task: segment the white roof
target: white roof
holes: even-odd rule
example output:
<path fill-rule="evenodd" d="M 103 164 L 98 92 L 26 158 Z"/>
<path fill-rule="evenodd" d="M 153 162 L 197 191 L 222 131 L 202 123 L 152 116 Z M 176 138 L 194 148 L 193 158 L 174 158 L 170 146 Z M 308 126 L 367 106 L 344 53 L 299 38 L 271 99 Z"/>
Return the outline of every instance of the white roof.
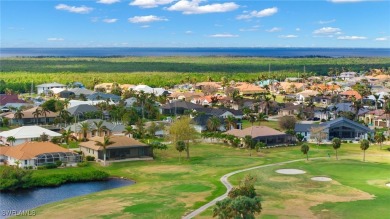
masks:
<path fill-rule="evenodd" d="M 60 92 L 66 89 L 63 88 L 53 88 L 49 90 L 53 90 L 51 91 L 55 94 L 61 93 Z"/>
<path fill-rule="evenodd" d="M 38 138 L 44 133 L 50 137 L 58 137 L 62 135 L 60 134 L 52 131 L 41 127 L 39 126 L 24 126 L 22 127 L 16 128 L 11 130 L 2 132 L 0 133 L 0 137 L 2 137 L 6 138 L 10 136 L 16 137 L 14 138 L 16 139 L 37 138 Z"/>
<path fill-rule="evenodd" d="M 96 104 L 103 102 L 107 102 L 104 100 L 93 100 L 95 101 L 89 100 L 85 101 L 75 100 L 71 100 L 70 99 L 68 108 L 84 104 L 91 105 L 98 105 Z M 115 104 L 114 102 L 110 101 L 109 103 L 110 105 Z"/>
<path fill-rule="evenodd" d="M 35 87 L 66 87 L 66 85 L 60 84 L 56 82 L 52 82 L 54 83 L 47 83 L 38 85 Z"/>

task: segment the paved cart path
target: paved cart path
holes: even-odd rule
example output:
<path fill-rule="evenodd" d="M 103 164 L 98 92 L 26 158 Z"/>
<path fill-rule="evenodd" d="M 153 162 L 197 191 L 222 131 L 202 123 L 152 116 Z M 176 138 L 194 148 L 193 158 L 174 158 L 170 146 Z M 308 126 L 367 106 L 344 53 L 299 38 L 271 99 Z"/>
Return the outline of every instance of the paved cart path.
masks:
<path fill-rule="evenodd" d="M 276 163 L 264 165 L 257 166 L 249 168 L 239 170 L 231 172 L 222 176 L 220 180 L 224 185 L 227 189 L 227 190 L 223 195 L 216 198 L 208 203 L 193 211 L 187 215 L 183 216 L 182 219 L 190 219 L 198 215 L 202 212 L 206 210 L 208 208 L 216 204 L 216 202 L 217 202 L 226 198 L 229 192 L 233 187 L 229 181 L 228 180 L 229 177 L 238 173 L 239 173 L 256 169 L 264 168 L 274 166 L 297 162 L 307 160 L 305 159 L 296 159 L 298 160 L 294 160 Z M 324 158 L 323 157 L 319 157 L 317 158 L 312 158 L 311 160 Z"/>

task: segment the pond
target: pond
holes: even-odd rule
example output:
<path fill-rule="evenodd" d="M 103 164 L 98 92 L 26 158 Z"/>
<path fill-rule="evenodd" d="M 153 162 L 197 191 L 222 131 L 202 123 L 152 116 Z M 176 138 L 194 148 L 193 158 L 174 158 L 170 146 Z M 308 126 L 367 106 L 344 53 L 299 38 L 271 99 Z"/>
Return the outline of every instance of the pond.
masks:
<path fill-rule="evenodd" d="M 27 211 L 28 209 L 32 209 L 42 205 L 58 201 L 77 196 L 79 196 L 110 189 L 126 186 L 134 184 L 134 182 L 129 180 L 119 179 L 110 179 L 106 181 L 83 182 L 77 183 L 70 183 L 62 185 L 58 187 L 47 187 L 11 192 L 4 193 L 0 193 L 0 218 L 6 218 L 12 216 L 19 215 L 24 213 L 25 215 L 30 214 L 32 217 L 35 212 L 33 211 Z"/>

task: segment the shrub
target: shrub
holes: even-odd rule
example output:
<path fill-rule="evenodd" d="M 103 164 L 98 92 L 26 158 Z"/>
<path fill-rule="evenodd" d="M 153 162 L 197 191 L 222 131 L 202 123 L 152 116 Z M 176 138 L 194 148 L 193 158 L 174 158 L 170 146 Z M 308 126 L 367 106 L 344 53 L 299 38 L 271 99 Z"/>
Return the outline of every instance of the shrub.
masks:
<path fill-rule="evenodd" d="M 55 165 L 58 167 L 62 165 L 62 161 L 59 160 L 55 162 Z"/>
<path fill-rule="evenodd" d="M 48 163 L 50 164 L 46 164 L 44 165 L 46 169 L 53 169 L 57 168 L 57 165 L 53 163 Z"/>
<path fill-rule="evenodd" d="M 294 130 L 296 122 L 296 121 L 295 117 L 291 116 L 286 116 L 279 119 L 279 126 L 284 130 Z"/>
<path fill-rule="evenodd" d="M 81 162 L 76 164 L 78 165 L 76 166 L 81 167 L 85 167 L 89 165 L 88 162 Z"/>
<path fill-rule="evenodd" d="M 326 120 L 325 119 L 321 119 L 321 122 L 326 122 Z"/>
<path fill-rule="evenodd" d="M 95 157 L 93 156 L 89 156 L 89 155 L 85 157 L 86 161 L 95 161 Z"/>
<path fill-rule="evenodd" d="M 0 168 L 0 191 L 9 190 L 14 190 L 22 187 L 25 183 L 30 181 L 32 172 L 28 170 L 26 170 L 19 168 L 15 168 L 7 166 L 3 166 L 5 167 Z"/>
<path fill-rule="evenodd" d="M 43 170 L 47 168 L 44 166 L 39 166 L 38 165 L 37 170 Z"/>

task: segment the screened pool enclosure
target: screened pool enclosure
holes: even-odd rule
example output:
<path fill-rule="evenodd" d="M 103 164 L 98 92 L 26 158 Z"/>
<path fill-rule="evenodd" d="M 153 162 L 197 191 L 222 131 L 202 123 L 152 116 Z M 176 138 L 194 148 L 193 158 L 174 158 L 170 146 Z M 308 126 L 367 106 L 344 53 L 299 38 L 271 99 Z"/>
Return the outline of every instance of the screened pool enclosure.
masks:
<path fill-rule="evenodd" d="M 41 166 L 47 164 L 56 163 L 56 161 L 60 161 L 64 163 L 77 163 L 82 161 L 82 157 L 79 154 L 70 152 L 54 152 L 52 153 L 46 153 L 38 155 L 34 162 L 35 164 L 35 166 Z"/>

